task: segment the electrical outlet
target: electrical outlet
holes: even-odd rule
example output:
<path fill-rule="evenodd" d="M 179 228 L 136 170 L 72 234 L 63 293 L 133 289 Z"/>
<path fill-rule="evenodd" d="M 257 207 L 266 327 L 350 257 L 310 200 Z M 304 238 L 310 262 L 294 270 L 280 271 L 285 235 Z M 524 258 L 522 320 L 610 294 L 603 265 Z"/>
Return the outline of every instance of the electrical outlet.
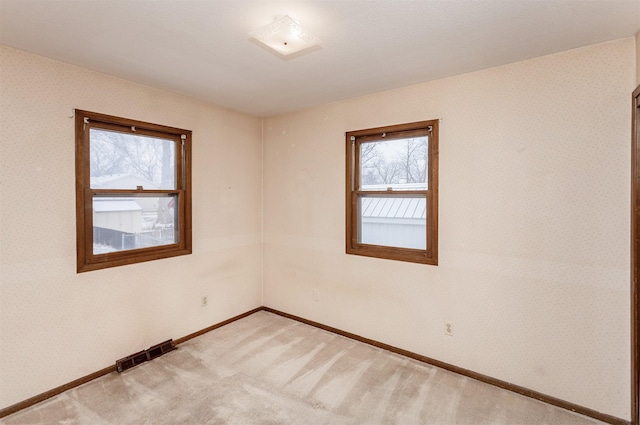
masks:
<path fill-rule="evenodd" d="M 202 296 L 201 303 L 201 307 L 204 307 L 208 305 L 208 300 L 207 296 Z"/>
<path fill-rule="evenodd" d="M 453 327 L 451 322 L 449 321 L 445 321 L 444 326 L 444 334 L 448 336 L 453 336 Z"/>
<path fill-rule="evenodd" d="M 317 289 L 313 289 L 312 292 L 312 297 L 313 301 L 319 301 L 319 291 Z"/>

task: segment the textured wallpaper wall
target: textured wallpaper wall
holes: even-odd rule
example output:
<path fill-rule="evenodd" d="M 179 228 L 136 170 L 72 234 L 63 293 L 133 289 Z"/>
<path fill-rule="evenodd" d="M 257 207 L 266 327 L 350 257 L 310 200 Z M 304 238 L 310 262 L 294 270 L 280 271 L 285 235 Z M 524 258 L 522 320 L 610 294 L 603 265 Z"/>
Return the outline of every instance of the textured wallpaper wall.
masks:
<path fill-rule="evenodd" d="M 116 359 L 170 338 L 181 337 L 261 305 L 261 120 L 172 94 L 4 47 L 0 49 L 0 339 L 0 409 L 113 364 Z M 74 108 L 77 108 L 193 130 L 193 251 L 192 255 L 76 275 L 75 248 Z M 202 295 L 208 295 L 208 307 L 200 307 Z"/>
<path fill-rule="evenodd" d="M 265 305 L 337 327 L 624 418 L 629 418 L 629 221 L 629 94 L 635 86 L 638 37 L 599 45 L 266 119 L 264 123 Z M 260 305 L 261 120 L 190 99 L 3 47 L 0 51 L 0 351 L 0 409 L 112 364 L 113 360 L 168 338 L 177 338 Z M 73 107 L 194 130 L 194 255 L 81 274 L 75 274 L 75 228 Z M 441 118 L 440 161 L 440 265 L 436 267 L 344 255 L 344 131 L 434 118 Z M 444 320 L 453 322 L 454 337 L 444 336 Z M 200 296 L 208 295 L 209 307 L 200 307 Z M 311 289 L 318 289 L 319 301 L 313 302 Z"/>
<path fill-rule="evenodd" d="M 635 41 L 630 38 L 265 119 L 264 128 L 264 289 L 266 305 L 538 391 L 618 417 L 629 419 L 630 358 L 629 333 L 629 292 L 630 94 L 635 86 Z M 440 263 L 438 267 L 345 255 L 344 227 L 345 131 L 437 118 L 440 122 Z M 453 337 L 444 335 L 444 321 L 453 323 Z M 313 302 L 312 289 L 318 290 L 319 300 Z"/>
<path fill-rule="evenodd" d="M 639 30 L 636 34 L 636 84 L 640 85 L 640 32 Z"/>

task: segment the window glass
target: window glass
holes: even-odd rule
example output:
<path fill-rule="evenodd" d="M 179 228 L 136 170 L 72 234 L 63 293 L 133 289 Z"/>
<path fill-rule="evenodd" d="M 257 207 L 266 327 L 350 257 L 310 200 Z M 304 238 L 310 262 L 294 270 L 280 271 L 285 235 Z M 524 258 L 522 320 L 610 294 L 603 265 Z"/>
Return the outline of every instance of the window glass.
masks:
<path fill-rule="evenodd" d="M 162 189 L 176 189 L 175 160 L 175 142 L 171 140 L 155 138 L 95 128 L 90 128 L 90 168 L 91 188 L 108 189 L 135 189 L 141 185 L 145 190 Z"/>
<path fill-rule="evenodd" d="M 428 186 L 428 139 L 427 136 L 392 140 L 384 140 L 360 143 L 360 166 L 361 190 L 386 190 L 390 188 L 404 190 L 426 190 Z"/>
<path fill-rule="evenodd" d="M 392 196 L 388 197 L 366 196 L 360 196 L 358 220 L 360 224 L 360 232 L 358 232 L 359 243 L 395 247 L 426 250 L 426 201 L 425 197 L 413 198 Z"/>
<path fill-rule="evenodd" d="M 93 253 L 96 254 L 168 245 L 177 243 L 178 239 L 175 210 L 178 201 L 176 195 L 154 197 L 149 196 L 139 197 L 93 197 Z"/>

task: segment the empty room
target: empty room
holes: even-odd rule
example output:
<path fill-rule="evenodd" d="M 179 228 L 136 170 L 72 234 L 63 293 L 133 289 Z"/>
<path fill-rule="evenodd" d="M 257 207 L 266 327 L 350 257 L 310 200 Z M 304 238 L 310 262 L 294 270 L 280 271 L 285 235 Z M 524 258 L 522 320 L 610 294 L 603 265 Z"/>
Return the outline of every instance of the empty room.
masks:
<path fill-rule="evenodd" d="M 439 424 L 591 424 L 640 425 L 638 346 L 638 259 L 640 247 L 640 0 L 0 0 L 0 424 Z"/>

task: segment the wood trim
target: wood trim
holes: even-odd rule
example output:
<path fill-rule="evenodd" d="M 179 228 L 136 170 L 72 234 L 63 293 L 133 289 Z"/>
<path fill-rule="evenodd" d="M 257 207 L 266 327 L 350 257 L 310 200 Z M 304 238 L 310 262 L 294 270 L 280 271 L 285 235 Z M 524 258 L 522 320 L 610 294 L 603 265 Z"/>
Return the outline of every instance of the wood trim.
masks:
<path fill-rule="evenodd" d="M 354 190 L 353 193 L 358 196 L 363 197 L 386 197 L 409 198 L 413 198 L 422 196 L 425 197 L 431 192 L 428 190 L 424 190 L 387 190 L 383 191 L 373 190 Z"/>
<path fill-rule="evenodd" d="M 113 365 L 95 372 L 45 392 L 0 410 L 0 418 L 4 417 L 41 402 L 95 379 L 115 371 L 115 365 Z"/>
<path fill-rule="evenodd" d="M 211 331 L 236 321 L 251 315 L 259 311 L 263 310 L 263 307 L 258 307 L 256 308 L 236 316 L 203 329 L 178 339 L 174 340 L 174 344 L 177 345 L 181 344 L 189 340 L 207 333 Z"/>
<path fill-rule="evenodd" d="M 169 196 L 181 195 L 185 191 L 178 189 L 165 190 L 159 189 L 155 189 L 151 190 L 147 189 L 102 189 L 88 188 L 87 190 L 89 194 L 94 196 L 113 197 L 132 195 L 130 198 L 135 200 L 135 197 L 158 197 L 163 195 L 168 197 Z"/>
<path fill-rule="evenodd" d="M 351 141 L 350 135 L 346 135 L 346 151 L 345 156 L 346 164 L 345 168 L 346 172 L 346 195 L 345 206 L 346 214 L 345 227 L 346 241 L 345 252 L 348 253 L 351 248 L 356 242 L 354 238 L 355 234 L 351 231 L 355 228 L 353 211 L 355 207 L 355 194 L 353 193 L 356 188 L 355 163 L 356 152 L 355 151 L 355 141 Z"/>
<path fill-rule="evenodd" d="M 329 326 L 293 315 L 268 307 L 262 307 L 262 310 L 293 320 L 330 332 L 367 344 L 428 364 L 510 391 L 571 411 L 600 420 L 613 425 L 629 425 L 629 421 L 606 414 L 532 390 L 504 381 L 422 355 L 348 332 Z"/>
<path fill-rule="evenodd" d="M 50 390 L 0 410 L 0 419 L 58 395 L 64 392 L 103 376 L 116 371 L 115 364 Z M 248 316 L 262 310 L 262 306 L 233 317 L 201 330 L 173 341 L 176 346 L 185 342 L 191 339 L 228 324 Z"/>
<path fill-rule="evenodd" d="M 640 425 L 640 355 L 638 347 L 640 340 L 639 284 L 640 274 L 639 258 L 640 254 L 640 85 L 633 91 L 632 100 L 632 132 L 631 155 L 631 279 L 630 303 L 631 315 L 631 410 L 632 425 Z"/>
<path fill-rule="evenodd" d="M 429 245 L 432 259 L 434 259 L 434 265 L 438 265 L 438 243 L 439 237 L 438 232 L 439 212 L 439 142 L 440 138 L 439 123 L 439 119 L 433 121 L 431 136 L 429 139 L 430 148 L 429 149 L 429 170 L 431 174 L 429 180 L 429 190 L 432 196 L 429 200 L 431 204 L 428 209 L 427 214 L 428 224 L 429 228 L 428 239 L 433 244 Z"/>
<path fill-rule="evenodd" d="M 78 111 L 76 109 L 75 130 L 75 183 L 76 205 L 76 241 L 77 271 L 79 271 L 81 265 L 86 264 L 86 242 L 85 238 L 79 236 L 85 234 L 86 230 L 85 221 L 85 200 L 86 194 L 84 190 L 84 181 L 87 180 L 87 154 L 85 147 L 88 143 L 86 134 L 83 130 L 84 123 L 82 119 L 79 119 Z"/>
<path fill-rule="evenodd" d="M 137 130 L 142 130 L 152 132 L 156 132 L 159 134 L 168 134 L 178 135 L 185 134 L 186 130 L 168 126 L 130 119 L 104 114 L 92 112 L 84 110 L 76 109 L 75 111 L 76 115 L 86 116 L 90 122 L 99 123 L 101 127 L 108 128 L 108 126 L 119 126 L 129 128 L 134 125 Z"/>
<path fill-rule="evenodd" d="M 391 125 L 373 128 L 354 131 L 350 131 L 349 134 L 350 136 L 361 137 L 379 133 L 392 132 L 396 133 L 397 132 L 413 131 L 417 128 L 425 127 L 430 125 L 434 125 L 434 122 L 438 123 L 438 120 L 426 120 L 424 121 L 414 122 L 410 123 L 402 124 Z"/>

